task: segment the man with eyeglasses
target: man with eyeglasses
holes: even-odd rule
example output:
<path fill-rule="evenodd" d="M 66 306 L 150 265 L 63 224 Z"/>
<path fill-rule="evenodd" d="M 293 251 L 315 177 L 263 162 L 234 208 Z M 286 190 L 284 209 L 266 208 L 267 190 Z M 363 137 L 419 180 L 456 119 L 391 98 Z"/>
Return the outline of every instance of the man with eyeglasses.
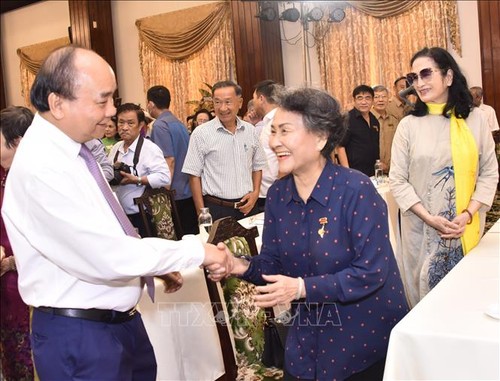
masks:
<path fill-rule="evenodd" d="M 398 123 L 405 116 L 411 111 L 412 107 L 408 103 L 408 99 L 400 97 L 399 93 L 404 90 L 408 87 L 406 76 L 401 76 L 395 80 L 394 85 L 394 94 L 390 99 L 387 106 L 387 112 L 392 115 L 396 118 Z"/>
<path fill-rule="evenodd" d="M 117 179 L 118 183 L 115 189 L 118 199 L 133 226 L 137 228 L 142 237 L 146 237 L 146 231 L 140 215 L 138 207 L 134 202 L 134 198 L 139 197 L 143 194 L 146 187 L 158 188 L 170 185 L 171 181 L 170 171 L 160 148 L 151 141 L 140 136 L 140 131 L 147 124 L 144 112 L 139 106 L 131 103 L 126 103 L 119 106 L 116 113 L 118 132 L 122 140 L 113 146 L 108 157 L 115 167 L 119 169 L 121 179 Z M 120 163 L 125 165 L 120 167 Z"/>
<path fill-rule="evenodd" d="M 379 122 L 380 126 L 379 136 L 380 158 L 384 172 L 388 173 L 390 168 L 391 152 L 392 141 L 399 121 L 391 114 L 387 112 L 388 98 L 388 89 L 381 85 L 373 87 L 374 93 L 374 100 L 371 112 L 372 112 Z"/>
<path fill-rule="evenodd" d="M 198 214 L 201 207 L 208 207 L 214 220 L 231 215 L 237 219 L 257 213 L 256 203 L 259 195 L 262 176 L 262 170 L 266 165 L 266 158 L 257 134 L 253 125 L 240 119 L 237 115 L 242 105 L 242 90 L 240 86 L 231 81 L 216 82 L 212 89 L 215 118 L 203 124 L 202 128 L 196 128 L 191 135 L 188 150 L 182 171 L 190 175 L 190 183 L 194 201 Z"/>
<path fill-rule="evenodd" d="M 378 120 L 370 111 L 373 103 L 374 91 L 370 86 L 364 85 L 359 85 L 353 90 L 354 108 L 348 114 L 348 128 L 339 150 L 339 155 L 345 151 L 347 158 L 348 167 L 358 170 L 368 176 L 373 176 L 375 173 L 374 166 L 377 159 L 379 159 L 379 133 L 380 125 Z M 341 162 L 345 162 L 345 158 L 341 158 Z"/>

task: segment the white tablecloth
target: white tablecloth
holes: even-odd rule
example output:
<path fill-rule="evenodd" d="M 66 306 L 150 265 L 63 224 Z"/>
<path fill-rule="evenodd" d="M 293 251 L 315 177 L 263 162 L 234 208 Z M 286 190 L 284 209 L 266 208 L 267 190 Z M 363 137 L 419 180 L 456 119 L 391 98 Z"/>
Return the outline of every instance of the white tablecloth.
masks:
<path fill-rule="evenodd" d="M 154 349 L 158 367 L 157 379 L 162 381 L 171 380 L 204 380 L 211 381 L 216 379 L 224 373 L 224 369 L 219 340 L 202 269 L 191 269 L 182 272 L 184 279 L 184 286 L 178 291 L 169 295 L 163 292 L 163 283 L 156 279 L 155 301 L 154 305 L 145 291 L 138 306 Z"/>
<path fill-rule="evenodd" d="M 399 232 L 398 223 L 398 206 L 390 190 L 389 185 L 387 182 L 381 185 L 375 185 L 379 193 L 386 203 L 388 211 L 389 237 L 394 253 L 396 252 L 396 248 L 398 243 L 398 236 Z"/>
<path fill-rule="evenodd" d="M 489 316 L 485 313 L 499 303 L 499 290 L 500 220 L 483 238 L 478 246 L 462 259 L 456 267 L 402 320 L 398 323 L 391 333 L 385 371 L 384 380 L 498 380 L 500 365 L 500 321 Z"/>

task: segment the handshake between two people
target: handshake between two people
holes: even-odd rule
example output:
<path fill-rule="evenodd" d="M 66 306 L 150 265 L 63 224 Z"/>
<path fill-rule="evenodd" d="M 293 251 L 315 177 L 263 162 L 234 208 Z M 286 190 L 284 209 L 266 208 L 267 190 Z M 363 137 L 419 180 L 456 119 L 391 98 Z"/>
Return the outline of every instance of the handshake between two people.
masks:
<path fill-rule="evenodd" d="M 208 273 L 208 277 L 213 281 L 219 281 L 230 275 L 233 270 L 234 266 L 234 259 L 232 254 L 224 243 L 221 242 L 216 245 L 208 243 L 204 244 L 205 252 L 205 257 L 202 265 Z"/>
<path fill-rule="evenodd" d="M 228 276 L 229 276 L 233 268 L 234 263 L 232 253 L 229 251 L 224 243 L 220 243 L 217 245 L 206 243 L 204 245 L 205 253 L 205 257 L 201 267 L 204 267 L 209 274 L 209 278 L 214 281 L 219 281 Z M 172 293 L 177 291 L 183 286 L 183 278 L 180 272 L 176 271 L 155 277 L 162 280 L 164 285 L 164 293 Z"/>
<path fill-rule="evenodd" d="M 258 294 L 254 296 L 254 302 L 257 307 L 272 307 L 278 304 L 289 304 L 290 302 L 306 297 L 306 292 L 304 282 L 302 278 L 297 278 L 281 275 L 264 275 L 263 273 L 262 277 L 266 284 L 255 288 Z M 234 275 L 238 276 L 244 274 L 249 268 L 250 262 L 243 258 L 234 257 L 223 242 L 217 244 L 217 246 L 210 244 L 205 244 L 205 258 L 203 265 L 208 274 L 208 278 L 216 283 L 229 276 Z"/>
<path fill-rule="evenodd" d="M 224 243 L 220 242 L 216 245 L 210 244 L 209 243 L 205 244 L 205 259 L 202 265 L 208 274 L 209 279 L 215 282 L 217 282 L 231 275 L 242 275 L 249 268 L 249 263 L 246 259 L 233 257 L 233 255 Z"/>

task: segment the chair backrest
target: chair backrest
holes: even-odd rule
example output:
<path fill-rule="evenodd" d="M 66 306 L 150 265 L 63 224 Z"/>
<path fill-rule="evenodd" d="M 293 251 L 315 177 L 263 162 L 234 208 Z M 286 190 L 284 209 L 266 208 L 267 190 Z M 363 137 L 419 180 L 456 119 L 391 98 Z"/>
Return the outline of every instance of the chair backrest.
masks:
<path fill-rule="evenodd" d="M 233 217 L 225 217 L 220 219 L 219 219 L 214 222 L 208 237 L 208 242 L 216 244 L 220 242 L 223 242 L 232 237 L 242 237 L 246 239 L 250 251 L 249 255 L 252 256 L 258 255 L 258 251 L 255 239 L 260 235 L 256 226 L 249 229 L 244 227 Z"/>
<path fill-rule="evenodd" d="M 148 237 L 158 237 L 173 240 L 179 240 L 182 236 L 182 230 L 178 213 L 176 207 L 174 196 L 176 191 L 163 188 L 154 188 L 147 187 L 142 196 L 134 199 L 135 204 L 138 205 L 142 220 Z"/>
<path fill-rule="evenodd" d="M 219 337 L 225 370 L 227 372 L 217 381 L 228 380 L 235 380 L 237 375 L 237 366 L 235 358 L 235 354 L 230 333 L 231 326 L 226 318 L 223 306 L 224 301 L 220 297 L 219 291 L 216 283 L 212 282 L 205 272 L 205 276 L 209 297 L 212 303 L 213 313 L 215 317 L 217 330 Z M 208 242 L 215 244 L 226 241 L 228 239 L 235 236 L 248 237 L 247 243 L 253 242 L 254 250 L 253 255 L 257 254 L 257 248 L 255 244 L 255 238 L 259 234 L 257 228 L 247 229 L 240 225 L 234 217 L 226 217 L 215 221 L 212 226 L 211 230 L 209 234 Z"/>
<path fill-rule="evenodd" d="M 221 300 L 217 284 L 209 280 L 205 273 L 209 295 L 211 302 L 219 336 L 226 374 L 219 380 L 233 380 L 237 378 L 238 368 L 240 368 L 241 374 L 254 373 L 255 379 L 262 379 L 258 374 L 268 374 L 275 380 L 277 375 L 282 375 L 282 371 L 275 368 L 266 368 L 260 361 L 264 344 L 263 337 L 263 328 L 267 311 L 265 312 L 254 305 L 252 296 L 256 294 L 255 286 L 237 278 L 230 278 L 223 284 L 224 300 Z M 208 242 L 215 244 L 225 242 L 229 249 L 235 256 L 248 255 L 254 256 L 258 254 L 255 238 L 259 235 L 257 227 L 246 229 L 232 217 L 227 217 L 215 221 L 209 235 Z M 236 349 L 236 362 L 234 348 L 231 340 L 230 329 L 233 329 Z M 227 321 L 224 311 L 223 302 L 227 307 L 228 312 L 231 322 Z"/>

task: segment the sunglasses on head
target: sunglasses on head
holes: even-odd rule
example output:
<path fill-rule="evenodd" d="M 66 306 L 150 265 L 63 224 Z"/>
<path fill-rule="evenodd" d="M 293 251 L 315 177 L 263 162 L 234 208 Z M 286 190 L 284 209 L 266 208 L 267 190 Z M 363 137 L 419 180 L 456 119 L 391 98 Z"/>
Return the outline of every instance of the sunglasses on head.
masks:
<path fill-rule="evenodd" d="M 433 73 L 434 72 L 438 72 L 441 70 L 437 69 L 429 68 L 424 68 L 418 73 L 408 73 L 406 76 L 406 80 L 410 86 L 419 78 L 423 81 L 429 80 Z"/>

